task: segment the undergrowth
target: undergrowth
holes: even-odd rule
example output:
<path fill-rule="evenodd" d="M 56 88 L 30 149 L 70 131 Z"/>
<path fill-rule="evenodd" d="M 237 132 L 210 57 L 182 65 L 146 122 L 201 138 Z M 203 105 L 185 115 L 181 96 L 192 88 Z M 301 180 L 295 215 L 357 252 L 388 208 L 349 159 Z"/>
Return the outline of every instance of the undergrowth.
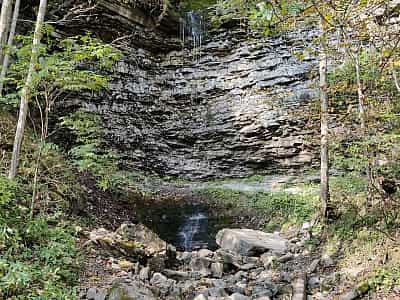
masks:
<path fill-rule="evenodd" d="M 38 181 L 36 198 L 32 200 L 32 180 L 34 175 L 36 159 L 38 152 L 38 142 L 33 131 L 29 129 L 24 140 L 20 171 L 20 175 L 16 181 L 10 181 L 5 176 L 7 172 L 15 121 L 8 113 L 1 112 L 0 116 L 1 122 L 0 149 L 1 153 L 0 168 L 0 299 L 62 299 L 69 300 L 76 299 L 77 272 L 80 262 L 80 255 L 75 243 L 77 239 L 73 224 L 66 216 L 66 212 L 73 209 L 83 198 L 83 192 L 76 179 L 76 172 L 73 167 L 66 162 L 63 156 L 55 145 L 47 144 L 45 152 L 41 161 L 41 171 Z"/>
<path fill-rule="evenodd" d="M 141 193 L 137 183 L 145 178 L 140 172 L 128 171 L 123 170 L 120 166 L 121 157 L 118 152 L 114 151 L 104 138 L 104 129 L 101 117 L 96 114 L 82 111 L 78 111 L 62 118 L 59 124 L 60 128 L 67 128 L 72 135 L 76 137 L 73 143 L 72 148 L 68 151 L 69 157 L 75 166 L 81 171 L 87 171 L 96 177 L 98 187 L 104 191 L 110 190 L 117 191 L 122 191 L 134 193 Z"/>

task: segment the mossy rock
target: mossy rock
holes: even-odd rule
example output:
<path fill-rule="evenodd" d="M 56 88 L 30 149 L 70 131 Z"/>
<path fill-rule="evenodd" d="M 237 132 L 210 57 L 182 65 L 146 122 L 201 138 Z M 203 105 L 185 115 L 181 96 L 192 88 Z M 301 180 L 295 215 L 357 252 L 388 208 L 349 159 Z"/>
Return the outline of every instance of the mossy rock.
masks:
<path fill-rule="evenodd" d="M 357 291 L 358 291 L 360 295 L 366 294 L 371 288 L 371 287 L 368 282 L 364 282 L 357 286 Z"/>

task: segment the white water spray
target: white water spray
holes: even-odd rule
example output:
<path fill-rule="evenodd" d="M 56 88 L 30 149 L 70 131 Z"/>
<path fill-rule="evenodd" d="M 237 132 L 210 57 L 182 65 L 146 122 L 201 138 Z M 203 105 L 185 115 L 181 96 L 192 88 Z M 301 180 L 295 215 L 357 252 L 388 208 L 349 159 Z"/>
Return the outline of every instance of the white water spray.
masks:
<path fill-rule="evenodd" d="M 206 24 L 203 19 L 201 15 L 193 11 L 190 11 L 184 14 L 186 15 L 181 19 L 180 30 L 180 36 L 183 43 L 184 48 L 187 42 L 192 44 L 192 53 L 193 57 L 197 60 L 201 57 L 201 49 L 204 39 L 206 31 Z"/>
<path fill-rule="evenodd" d="M 181 241 L 181 245 L 183 246 L 186 251 L 192 251 L 194 247 L 194 239 L 196 235 L 200 233 L 203 228 L 206 224 L 207 217 L 202 213 L 197 213 L 188 218 L 187 220 L 183 225 L 180 230 L 179 232 L 179 236 Z"/>

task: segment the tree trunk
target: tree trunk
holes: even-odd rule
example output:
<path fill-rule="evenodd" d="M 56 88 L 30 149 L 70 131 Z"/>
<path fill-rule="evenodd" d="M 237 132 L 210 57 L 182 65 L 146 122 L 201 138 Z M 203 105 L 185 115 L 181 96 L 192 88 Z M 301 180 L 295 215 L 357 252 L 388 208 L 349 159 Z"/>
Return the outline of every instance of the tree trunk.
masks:
<path fill-rule="evenodd" d="M 45 16 L 47 4 L 47 0 L 40 0 L 39 12 L 38 12 L 34 36 L 32 48 L 32 53 L 28 73 L 26 80 L 25 85 L 23 89 L 21 99 L 19 116 L 15 138 L 14 143 L 11 164 L 9 174 L 9 179 L 14 179 L 16 175 L 19 160 L 20 150 L 22 142 L 25 126 L 28 109 L 28 105 L 31 95 L 31 91 L 34 87 L 33 86 L 33 75 L 36 63 L 37 65 L 39 51 L 38 46 L 39 46 L 42 34 L 42 25 Z"/>
<path fill-rule="evenodd" d="M 361 127 L 363 134 L 365 134 L 366 128 L 366 119 L 365 114 L 366 116 L 365 109 L 365 97 L 363 91 L 362 83 L 361 78 L 360 63 L 360 59 L 358 51 L 355 55 L 355 62 L 356 76 L 357 86 L 358 100 L 359 112 L 359 116 Z"/>
<path fill-rule="evenodd" d="M 360 56 L 360 51 L 358 50 L 354 57 L 356 75 L 357 89 L 358 96 L 359 116 L 361 130 L 363 139 L 367 140 L 368 136 L 367 123 L 365 101 L 365 96 L 363 90 L 363 86 L 361 78 L 361 72 L 360 67 L 361 69 Z M 374 181 L 374 171 L 373 167 L 375 164 L 375 159 L 374 155 L 370 152 L 370 147 L 367 143 L 363 150 L 363 154 L 366 160 L 367 160 L 366 173 L 368 181 L 367 206 L 369 205 L 374 189 L 375 184 Z"/>
<path fill-rule="evenodd" d="M 321 178 L 320 187 L 321 213 L 322 218 L 326 218 L 327 214 L 327 210 L 329 199 L 329 166 L 328 143 L 328 108 L 327 85 L 327 47 L 325 39 L 327 37 L 323 36 L 322 38 L 320 54 L 319 72 L 320 78 L 320 94 L 321 116 L 321 161 L 320 180 Z M 321 22 L 321 31 L 324 32 L 323 20 Z"/>
<path fill-rule="evenodd" d="M 393 65 L 392 71 L 393 79 L 397 90 L 400 94 L 400 84 L 398 80 L 395 67 Z"/>
<path fill-rule="evenodd" d="M 0 60 L 2 63 L 3 59 L 5 46 L 7 38 L 7 34 L 9 30 L 10 19 L 11 15 L 12 5 L 13 0 L 3 0 L 2 5 L 0 16 Z"/>
<path fill-rule="evenodd" d="M 4 84 L 4 80 L 5 80 L 8 68 L 10 56 L 9 52 L 13 44 L 16 28 L 20 7 L 20 0 L 16 0 L 14 8 L 13 16 L 10 31 L 7 45 L 8 49 L 4 54 L 3 66 L 1 71 L 0 78 L 0 97 L 2 94 Z"/>

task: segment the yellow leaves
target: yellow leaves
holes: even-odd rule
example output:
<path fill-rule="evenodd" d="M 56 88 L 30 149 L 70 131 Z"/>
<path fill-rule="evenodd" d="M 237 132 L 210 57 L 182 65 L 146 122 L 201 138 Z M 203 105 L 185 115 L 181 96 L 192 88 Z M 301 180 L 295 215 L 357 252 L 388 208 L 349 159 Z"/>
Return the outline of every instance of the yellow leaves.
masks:
<path fill-rule="evenodd" d="M 395 68 L 399 67 L 400 69 L 400 60 L 397 60 L 393 61 L 393 67 L 397 67 Z"/>
<path fill-rule="evenodd" d="M 326 22 L 331 23 L 332 21 L 332 14 L 331 13 L 326 13 L 324 16 L 324 20 L 325 18 Z"/>
<path fill-rule="evenodd" d="M 393 49 L 389 48 L 384 50 L 383 49 L 382 56 L 386 58 L 391 56 L 393 52 Z"/>

